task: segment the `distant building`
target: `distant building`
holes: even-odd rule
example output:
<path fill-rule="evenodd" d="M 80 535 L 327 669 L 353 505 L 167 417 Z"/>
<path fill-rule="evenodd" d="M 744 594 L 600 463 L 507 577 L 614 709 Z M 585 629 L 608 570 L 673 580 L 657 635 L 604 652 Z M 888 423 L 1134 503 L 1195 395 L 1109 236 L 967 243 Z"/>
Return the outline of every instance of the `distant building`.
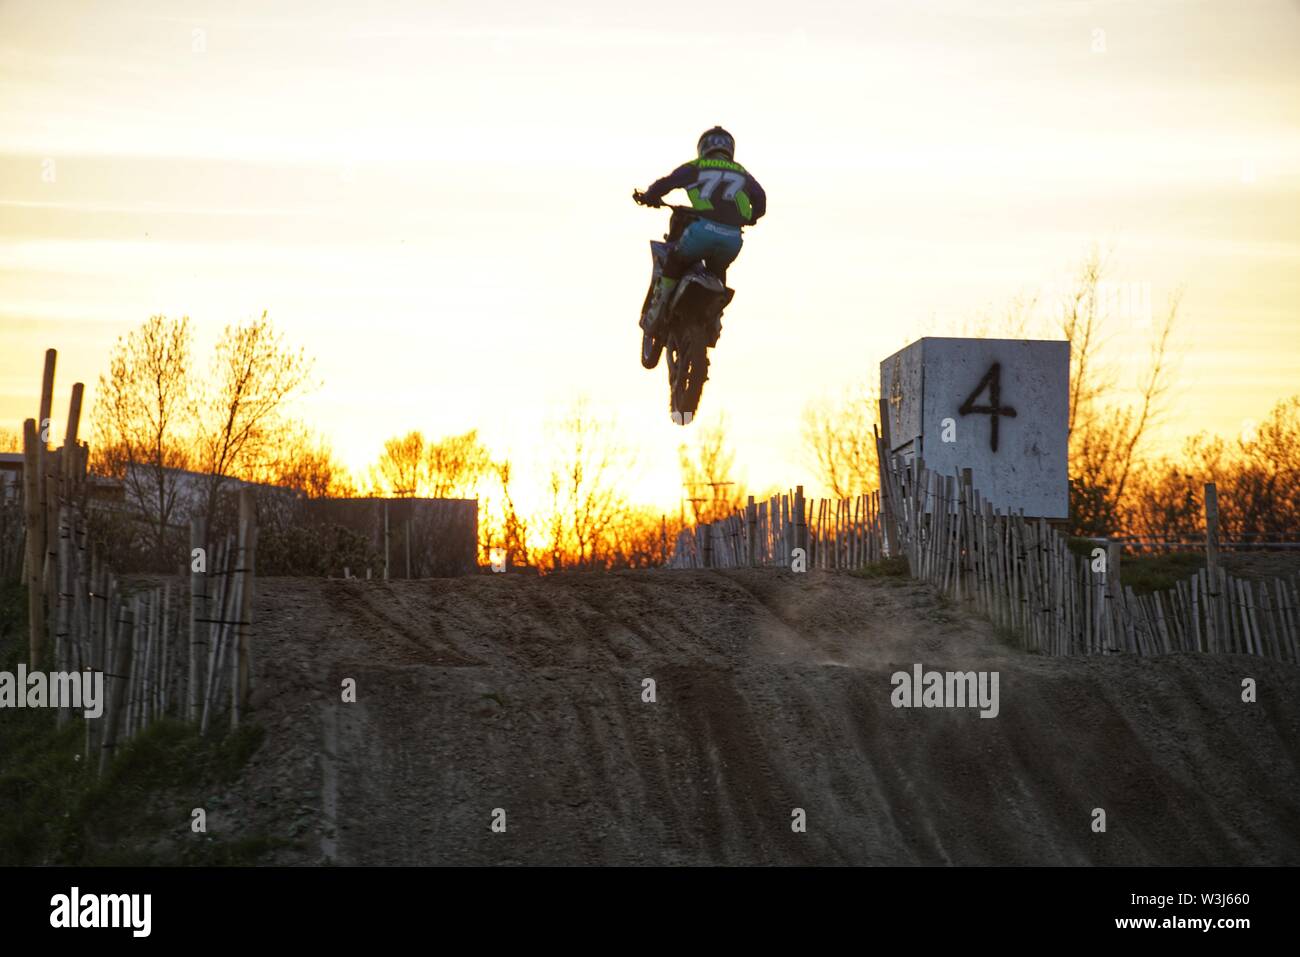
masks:
<path fill-rule="evenodd" d="M 204 473 L 166 467 L 162 472 L 163 491 L 172 504 L 169 526 L 187 527 L 191 516 L 203 514 L 207 501 L 209 476 Z M 148 465 L 128 465 L 125 478 L 115 483 L 122 488 L 121 506 L 140 513 L 143 518 L 153 515 L 159 498 L 159 479 L 157 470 Z M 244 487 L 263 489 L 291 498 L 297 494 L 291 490 L 228 478 L 222 481 L 222 495 L 231 495 Z"/>
<path fill-rule="evenodd" d="M 234 514 L 237 492 L 244 488 L 253 488 L 261 527 L 266 534 L 295 527 L 330 526 L 347 529 L 367 544 L 376 564 L 369 570 L 374 578 L 415 578 L 448 577 L 474 573 L 477 569 L 477 537 L 478 503 L 476 499 L 387 498 L 310 499 L 296 490 L 234 479 L 223 480 L 216 513 L 228 525 Z M 140 528 L 156 528 L 159 474 L 148 466 L 130 466 L 123 479 L 89 475 L 85 487 L 90 508 L 121 515 Z M 190 517 L 202 515 L 207 505 L 209 475 L 181 469 L 164 469 L 161 480 L 170 506 L 167 527 L 181 543 L 188 542 Z M 0 453 L 0 502 L 15 501 L 21 498 L 23 459 L 22 453 Z M 350 568 L 352 575 L 365 576 L 366 568 Z M 342 576 L 342 566 L 329 573 Z"/>
<path fill-rule="evenodd" d="M 310 499 L 298 491 L 278 486 L 228 479 L 223 482 L 220 506 L 231 515 L 236 492 L 245 487 L 255 490 L 260 526 L 283 529 L 293 526 L 331 525 L 348 529 L 368 542 L 374 555 L 378 556 L 378 567 L 372 569 L 373 577 L 405 578 L 448 577 L 474 573 L 477 568 L 477 499 L 383 498 Z M 207 503 L 208 475 L 178 469 L 166 469 L 163 480 L 173 503 L 168 526 L 187 529 L 191 516 L 202 515 Z M 139 466 L 117 485 L 123 490 L 112 507 L 128 509 L 144 520 L 150 513 L 159 491 L 156 471 Z M 361 576 L 365 569 L 350 569 Z"/>
<path fill-rule="evenodd" d="M 0 502 L 10 502 L 15 501 L 21 497 L 23 463 L 24 459 L 23 453 L 0 453 Z"/>
<path fill-rule="evenodd" d="M 477 499 L 386 498 L 354 498 L 350 499 L 313 499 L 304 501 L 304 511 L 309 521 L 346 527 L 367 539 L 387 570 L 389 578 L 450 577 L 474 573 L 477 568 Z M 383 566 L 375 572 L 383 577 Z"/>

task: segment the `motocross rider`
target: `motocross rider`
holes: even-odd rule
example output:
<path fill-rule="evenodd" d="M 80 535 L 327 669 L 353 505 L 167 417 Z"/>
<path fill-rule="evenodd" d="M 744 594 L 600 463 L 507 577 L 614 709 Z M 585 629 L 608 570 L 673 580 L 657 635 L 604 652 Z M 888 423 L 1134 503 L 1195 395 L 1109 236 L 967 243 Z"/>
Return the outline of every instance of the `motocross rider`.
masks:
<path fill-rule="evenodd" d="M 742 246 L 741 227 L 754 224 L 766 211 L 766 195 L 757 180 L 734 160 L 735 142 L 731 134 L 717 125 L 700 136 L 697 145 L 697 158 L 682 165 L 668 175 L 652 183 L 644 192 L 634 190 L 633 197 L 638 204 L 661 207 L 664 194 L 678 188 L 685 189 L 693 212 L 673 210 L 667 241 L 674 244 L 641 323 L 647 333 L 655 332 L 673 288 L 693 263 L 703 260 L 707 268 L 725 284 L 727 267 L 737 258 Z"/>

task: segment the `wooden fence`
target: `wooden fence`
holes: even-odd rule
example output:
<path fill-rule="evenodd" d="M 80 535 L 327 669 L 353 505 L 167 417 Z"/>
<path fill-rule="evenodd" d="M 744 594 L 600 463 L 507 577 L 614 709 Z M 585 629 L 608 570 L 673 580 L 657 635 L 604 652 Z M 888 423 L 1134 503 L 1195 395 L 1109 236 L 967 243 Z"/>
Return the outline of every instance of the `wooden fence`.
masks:
<path fill-rule="evenodd" d="M 232 726 L 238 726 L 251 692 L 251 626 L 257 529 L 251 492 L 241 489 L 238 534 L 207 544 L 200 521 L 191 524 L 191 566 L 157 585 L 123 581 L 113 571 L 88 533 L 86 498 L 87 445 L 77 442 L 83 386 L 74 384 L 63 447 L 50 451 L 36 422 L 49 423 L 56 353 L 47 351 L 40 418 L 24 422 L 23 525 L 23 578 L 28 590 L 29 631 L 28 662 L 29 670 L 104 672 L 106 700 L 101 717 L 86 721 L 86 758 L 97 754 L 101 774 L 119 746 L 161 717 L 169 715 L 197 723 L 205 734 L 219 714 L 228 712 Z M 57 719 L 61 726 L 73 718 L 73 708 L 62 706 Z M 188 576 L 188 596 L 181 586 Z"/>
<path fill-rule="evenodd" d="M 800 567 L 791 559 L 798 547 L 804 549 L 802 568 L 846 569 L 892 555 L 906 557 L 911 576 L 929 583 L 954 600 L 968 603 L 1013 635 L 1024 649 L 1054 655 L 1129 653 L 1147 655 L 1178 651 L 1247 653 L 1300 663 L 1300 575 L 1261 581 L 1233 577 L 1219 563 L 1217 496 L 1213 483 L 1206 486 L 1207 567 L 1174 587 L 1139 596 L 1120 582 L 1122 547 L 1118 542 L 1094 543 L 1083 556 L 1072 551 L 1068 539 L 1046 521 L 994 509 L 971 484 L 969 469 L 949 476 L 930 471 L 920 459 L 907 462 L 889 454 L 886 440 L 877 435 L 881 492 L 841 502 L 821 500 L 808 509 L 801 488 L 756 506 L 754 501 L 724 520 L 685 529 L 678 537 L 670 568 Z"/>
<path fill-rule="evenodd" d="M 1015 633 L 1025 649 L 1056 655 L 1126 653 L 1148 655 L 1178 651 L 1246 653 L 1300 662 L 1300 575 L 1256 581 L 1233 577 L 1219 564 L 1217 542 L 1217 502 L 1214 484 L 1207 485 L 1207 567 L 1172 588 L 1137 596 L 1131 586 L 1121 586 L 1122 546 L 1117 542 L 1094 543 L 1086 555 L 1072 552 L 1067 538 L 1047 522 L 993 509 L 971 485 L 969 471 L 947 476 L 930 471 L 920 459 L 906 464 L 889 459 L 882 440 L 879 445 L 887 500 L 899 505 L 889 510 L 889 521 L 913 577 L 929 582 L 953 599 L 969 602 L 997 624 Z"/>
<path fill-rule="evenodd" d="M 795 567 L 800 557 L 804 568 L 853 569 L 886 556 L 877 492 L 843 500 L 820 499 L 808 506 L 801 487 L 758 504 L 751 495 L 745 507 L 722 520 L 683 529 L 677 539 L 669 566 L 677 568 L 729 568 L 766 566 Z M 797 556 L 795 549 L 803 549 L 803 556 Z"/>

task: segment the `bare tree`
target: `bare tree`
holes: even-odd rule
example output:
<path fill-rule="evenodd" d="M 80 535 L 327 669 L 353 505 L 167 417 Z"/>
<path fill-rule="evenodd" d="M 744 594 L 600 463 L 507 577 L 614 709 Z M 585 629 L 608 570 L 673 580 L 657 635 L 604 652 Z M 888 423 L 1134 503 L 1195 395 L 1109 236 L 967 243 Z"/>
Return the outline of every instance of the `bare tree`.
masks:
<path fill-rule="evenodd" d="M 1131 428 L 1126 431 L 1119 455 L 1119 472 L 1114 493 L 1118 500 L 1123 501 L 1127 483 L 1134 466 L 1141 444 L 1153 426 L 1157 425 L 1165 411 L 1164 401 L 1167 396 L 1169 385 L 1169 346 L 1182 294 L 1178 292 L 1170 301 L 1165 319 L 1150 347 L 1149 362 L 1140 386 L 1140 399 L 1131 417 Z"/>
<path fill-rule="evenodd" d="M 314 434 L 301 424 L 285 426 L 275 456 L 263 478 L 267 483 L 293 489 L 310 498 L 348 498 L 357 495 L 356 486 L 344 465 L 338 461 L 330 444 L 324 437 Z"/>
<path fill-rule="evenodd" d="M 191 338 L 188 316 L 175 321 L 157 314 L 125 337 L 119 338 L 112 351 L 107 375 L 100 376 L 95 412 L 97 470 L 123 479 L 125 494 L 150 521 L 156 560 L 166 559 L 166 533 L 177 505 L 178 487 L 174 470 L 186 467 L 190 460 L 186 434 L 191 422 Z"/>
<path fill-rule="evenodd" d="M 874 429 L 878 417 L 877 410 L 878 386 L 864 383 L 846 389 L 836 401 L 820 400 L 811 402 L 804 408 L 802 428 L 803 445 L 820 482 L 837 498 L 848 498 L 874 490 L 878 484 Z"/>
<path fill-rule="evenodd" d="M 637 568 L 658 567 L 666 565 L 670 559 L 678 536 L 684 525 L 678 515 L 669 516 L 651 507 L 642 506 L 627 509 L 611 528 L 610 539 L 609 565 L 616 567 Z"/>
<path fill-rule="evenodd" d="M 1131 475 L 1129 505 L 1125 511 L 1123 523 L 1116 531 L 1145 540 L 1185 541 L 1195 539 L 1203 530 L 1202 491 L 1203 483 L 1186 461 L 1177 461 L 1162 456 L 1159 460 L 1138 463 Z"/>
<path fill-rule="evenodd" d="M 263 311 L 259 320 L 228 326 L 217 345 L 210 388 L 202 398 L 199 410 L 198 458 L 208 478 L 206 512 L 211 521 L 220 488 L 229 478 L 261 468 L 283 426 L 281 415 L 284 405 L 307 386 L 312 364 L 301 351 L 288 348 Z"/>
<path fill-rule="evenodd" d="M 479 439 L 477 429 L 462 434 L 448 437 L 428 446 L 423 457 L 424 475 L 430 495 L 437 498 L 456 497 L 472 497 L 481 483 L 492 474 L 493 464 L 489 452 Z"/>
<path fill-rule="evenodd" d="M 1115 385 L 1113 372 L 1099 367 L 1099 354 L 1105 342 L 1099 290 L 1107 265 L 1107 260 L 1095 246 L 1081 263 L 1074 286 L 1063 305 L 1060 332 L 1071 345 L 1068 428 L 1073 433 L 1080 409 L 1089 410 Z"/>
<path fill-rule="evenodd" d="M 1069 433 L 1071 491 L 1071 523 L 1079 534 L 1114 534 L 1125 522 L 1130 478 L 1141 463 L 1144 443 L 1165 412 L 1171 368 L 1171 346 L 1182 294 L 1176 292 L 1169 300 L 1164 318 L 1153 334 L 1145 367 L 1138 372 L 1137 401 L 1127 403 L 1114 398 L 1119 380 L 1116 364 L 1102 360 L 1102 347 L 1116 334 L 1106 324 L 1113 319 L 1101 306 L 1100 288 L 1107 264 L 1095 250 L 1084 261 L 1062 317 L 1061 334 L 1071 342 Z"/>
<path fill-rule="evenodd" d="M 1230 467 L 1223 470 L 1226 487 L 1221 512 L 1225 513 L 1227 531 L 1237 538 L 1270 540 L 1295 538 L 1300 532 L 1300 394 L 1277 403 L 1263 423 L 1239 437 L 1230 454 Z"/>
<path fill-rule="evenodd" d="M 1300 532 L 1300 394 L 1278 402 L 1261 425 L 1246 430 L 1233 441 L 1204 433 L 1188 438 L 1177 461 L 1168 457 L 1138 465 L 1132 474 L 1120 531 L 1146 539 L 1195 540 L 1204 533 L 1203 486 L 1208 480 L 1217 483 L 1220 507 L 1220 529 L 1225 539 L 1244 541 L 1292 539 Z"/>
<path fill-rule="evenodd" d="M 483 496 L 480 501 L 480 550 L 485 561 L 491 561 L 493 548 L 503 549 L 506 568 L 528 565 L 528 523 L 520 514 L 516 505 L 512 488 L 513 472 L 511 461 L 507 458 L 490 464 L 492 494 Z"/>
<path fill-rule="evenodd" d="M 693 518 L 696 523 L 717 521 L 731 515 L 743 500 L 743 490 L 734 477 L 734 452 L 726 444 L 727 421 L 723 416 L 714 425 L 696 430 L 691 445 L 684 443 L 679 447 L 679 460 L 683 484 L 691 503 Z"/>
<path fill-rule="evenodd" d="M 633 457 L 615 438 L 611 423 L 593 416 L 586 402 L 580 401 L 571 408 L 556 437 L 557 458 L 549 474 L 549 509 L 545 519 L 549 539 L 541 556 L 551 570 L 570 566 L 598 567 L 607 560 L 608 532 L 628 505 L 620 489 L 630 469 Z"/>
<path fill-rule="evenodd" d="M 383 452 L 372 471 L 373 481 L 379 490 L 397 497 L 416 497 L 419 491 L 424 470 L 426 442 L 421 432 L 412 430 L 404 436 L 391 438 L 385 442 Z"/>

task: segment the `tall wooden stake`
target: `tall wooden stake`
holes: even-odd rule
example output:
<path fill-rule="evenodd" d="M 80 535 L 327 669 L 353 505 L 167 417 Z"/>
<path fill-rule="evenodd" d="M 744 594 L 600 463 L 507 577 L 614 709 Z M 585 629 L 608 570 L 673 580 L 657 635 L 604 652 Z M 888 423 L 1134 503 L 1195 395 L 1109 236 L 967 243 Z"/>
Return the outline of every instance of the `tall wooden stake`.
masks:
<path fill-rule="evenodd" d="M 45 625 L 45 611 L 43 591 L 43 573 L 45 554 L 45 526 L 41 490 L 41 456 L 38 430 L 34 418 L 24 421 L 24 513 L 26 529 L 25 580 L 27 586 L 29 631 L 29 667 L 35 671 L 41 667 Z"/>
<path fill-rule="evenodd" d="M 1206 607 L 1207 627 L 1210 651 L 1218 651 L 1220 641 L 1218 624 L 1219 602 L 1222 597 L 1222 591 L 1219 586 L 1219 515 L 1216 484 L 1211 482 L 1204 485 L 1204 504 L 1206 528 L 1207 572 L 1208 588 L 1204 596 Z"/>
<path fill-rule="evenodd" d="M 216 556 L 207 553 L 205 523 L 202 517 L 191 518 L 190 533 L 190 549 L 189 661 L 186 706 L 187 719 L 196 723 L 200 717 L 206 678 L 207 638 L 209 632 L 207 582 L 207 567 Z M 200 557 L 202 570 L 196 570 Z"/>
<path fill-rule="evenodd" d="M 78 433 L 83 401 L 84 384 L 79 382 L 73 385 L 60 464 L 63 474 L 65 497 L 71 497 L 80 483 L 79 478 L 80 450 L 78 446 Z"/>
<path fill-rule="evenodd" d="M 101 749 L 98 773 L 102 776 L 114 756 L 120 726 L 129 684 L 134 628 L 134 614 L 125 599 L 120 604 L 116 627 L 116 635 L 111 671 L 108 676 L 108 706 L 102 718 L 104 724 L 101 734 Z"/>
<path fill-rule="evenodd" d="M 251 623 L 254 594 L 254 571 L 256 532 L 256 516 L 252 491 L 245 487 L 240 491 L 240 511 L 238 565 L 240 586 L 236 628 L 237 646 L 237 658 L 235 679 L 232 683 L 232 727 L 238 727 L 243 713 L 247 710 L 250 690 L 250 659 Z"/>

